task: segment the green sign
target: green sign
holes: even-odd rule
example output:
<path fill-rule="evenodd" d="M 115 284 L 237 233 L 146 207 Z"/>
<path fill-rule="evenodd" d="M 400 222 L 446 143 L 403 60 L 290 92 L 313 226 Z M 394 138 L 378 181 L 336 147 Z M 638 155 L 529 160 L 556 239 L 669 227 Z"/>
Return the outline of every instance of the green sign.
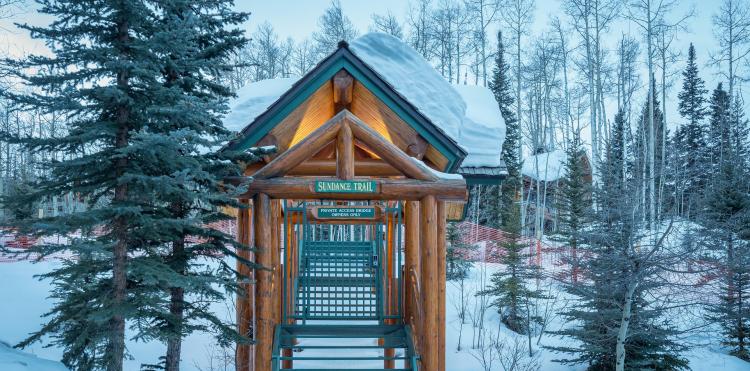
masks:
<path fill-rule="evenodd" d="M 375 207 L 331 207 L 321 208 L 323 207 L 317 209 L 317 218 L 327 218 L 334 219 L 338 218 L 347 219 L 370 219 L 375 218 Z"/>
<path fill-rule="evenodd" d="M 377 193 L 377 181 L 342 180 L 319 180 L 315 182 L 315 193 Z"/>

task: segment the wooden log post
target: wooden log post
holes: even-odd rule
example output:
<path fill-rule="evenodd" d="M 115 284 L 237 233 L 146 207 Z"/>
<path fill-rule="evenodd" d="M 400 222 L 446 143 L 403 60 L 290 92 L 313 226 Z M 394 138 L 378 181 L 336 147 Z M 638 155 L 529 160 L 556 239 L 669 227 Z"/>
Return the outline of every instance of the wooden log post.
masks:
<path fill-rule="evenodd" d="M 394 213 L 390 212 L 387 212 L 386 217 L 387 221 L 386 226 L 387 230 L 386 234 L 387 240 L 387 248 L 386 255 L 387 259 L 386 266 L 386 296 L 385 300 L 387 309 L 386 314 L 388 315 L 392 315 L 396 313 L 394 306 L 396 289 L 394 282 L 395 274 L 394 276 L 395 254 L 395 230 L 396 226 Z M 395 369 L 395 360 L 391 359 L 386 359 L 384 362 L 384 369 Z M 395 357 L 395 348 L 386 348 L 384 351 L 384 357 Z M 387 319 L 385 323 L 388 324 L 394 324 L 395 322 L 391 319 Z"/>
<path fill-rule="evenodd" d="M 281 200 L 273 199 L 271 202 L 271 219 L 272 225 L 271 232 L 272 250 L 274 277 L 273 285 L 274 305 L 274 319 L 277 324 L 282 323 L 283 291 L 283 269 L 281 265 L 281 225 L 282 221 Z"/>
<path fill-rule="evenodd" d="M 337 113 L 345 109 L 350 109 L 353 97 L 353 85 L 354 79 L 346 70 L 342 69 L 334 75 L 332 80 L 333 84 L 333 91 L 334 111 Z"/>
<path fill-rule="evenodd" d="M 259 193 L 254 198 L 254 220 L 256 248 L 256 263 L 263 267 L 256 269 L 255 302 L 256 306 L 255 351 L 255 366 L 253 371 L 271 371 L 271 364 L 275 321 L 273 283 L 275 273 L 272 271 L 273 263 L 272 222 L 270 200 L 267 194 Z"/>
<path fill-rule="evenodd" d="M 336 151 L 337 160 L 336 173 L 338 178 L 345 180 L 351 180 L 355 177 L 354 144 L 353 135 L 348 123 L 344 122 L 338 133 Z"/>
<path fill-rule="evenodd" d="M 445 371 L 446 329 L 446 256 L 446 206 L 444 201 L 437 201 L 437 255 L 438 277 L 438 367 L 438 371 Z"/>
<path fill-rule="evenodd" d="M 252 279 L 253 271 L 244 263 L 239 260 L 237 262 L 237 270 L 241 276 L 240 291 L 237 300 L 236 308 L 238 332 L 243 336 L 252 337 L 253 305 L 253 286 L 249 283 Z M 243 206 L 247 207 L 238 210 L 237 219 L 237 241 L 247 247 L 251 247 L 252 243 L 252 223 L 251 210 L 247 201 L 243 201 Z M 253 346 L 249 344 L 238 344 L 236 348 L 236 371 L 250 371 L 252 366 L 251 362 Z M 252 258 L 252 253 L 248 250 L 239 250 L 236 254 L 249 262 Z"/>
<path fill-rule="evenodd" d="M 407 201 L 405 204 L 405 214 L 404 218 L 405 230 L 405 235 L 404 276 L 406 289 L 404 291 L 404 306 L 405 310 L 404 317 L 409 321 L 413 320 L 416 321 L 421 318 L 416 318 L 415 308 L 413 307 L 412 277 L 409 272 L 413 269 L 414 271 L 419 272 L 420 246 L 419 210 L 419 202 L 415 201 Z M 410 323 L 416 332 L 422 327 L 417 324 Z"/>
<path fill-rule="evenodd" d="M 438 354 L 439 350 L 438 329 L 438 320 L 439 314 L 438 305 L 438 283 L 437 228 L 437 209 L 435 196 L 427 195 L 420 202 L 421 232 L 421 274 L 422 300 L 424 313 L 423 326 L 423 335 L 421 361 L 423 370 L 438 370 Z"/>

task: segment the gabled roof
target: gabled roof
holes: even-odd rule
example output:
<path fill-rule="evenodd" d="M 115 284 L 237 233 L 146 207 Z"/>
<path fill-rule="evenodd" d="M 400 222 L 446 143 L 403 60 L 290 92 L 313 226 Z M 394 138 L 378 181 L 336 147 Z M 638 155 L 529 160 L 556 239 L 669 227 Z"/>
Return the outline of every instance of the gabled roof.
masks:
<path fill-rule="evenodd" d="M 350 50 L 347 43 L 341 42 L 337 50 L 324 59 L 283 94 L 264 112 L 257 117 L 244 128 L 237 137 L 228 143 L 225 148 L 235 150 L 244 150 L 255 144 L 286 116 L 321 86 L 327 82 L 340 70 L 344 69 L 358 81 L 371 91 L 403 120 L 407 123 L 429 143 L 448 159 L 448 165 L 443 171 L 454 173 L 468 153 L 452 138 L 431 121 L 411 103 L 400 94 L 385 80 Z"/>

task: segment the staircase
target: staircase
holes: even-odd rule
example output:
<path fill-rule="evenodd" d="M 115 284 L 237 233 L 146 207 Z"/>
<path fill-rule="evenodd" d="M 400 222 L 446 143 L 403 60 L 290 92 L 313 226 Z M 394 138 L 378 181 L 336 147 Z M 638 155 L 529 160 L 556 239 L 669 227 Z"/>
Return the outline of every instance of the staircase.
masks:
<path fill-rule="evenodd" d="M 301 265 L 301 274 L 296 284 L 295 319 L 308 320 L 379 320 L 381 314 L 379 277 L 377 263 L 377 254 L 373 241 L 309 241 L 304 244 Z"/>
<path fill-rule="evenodd" d="M 280 325 L 276 328 L 273 358 L 273 371 L 298 370 L 318 371 L 341 370 L 367 371 L 384 370 L 384 360 L 394 360 L 395 367 L 388 370 L 417 370 L 418 357 L 414 354 L 410 327 L 401 325 L 331 325 L 327 324 L 317 325 Z M 386 348 L 395 348 L 395 355 L 390 357 L 384 355 Z M 284 368 L 284 360 L 292 360 L 293 368 Z"/>

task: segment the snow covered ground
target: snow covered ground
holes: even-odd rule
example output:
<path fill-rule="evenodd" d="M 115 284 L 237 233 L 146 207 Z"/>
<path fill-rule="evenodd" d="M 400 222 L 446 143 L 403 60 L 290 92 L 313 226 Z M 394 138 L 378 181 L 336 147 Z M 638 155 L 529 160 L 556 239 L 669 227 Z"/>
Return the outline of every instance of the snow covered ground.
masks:
<path fill-rule="evenodd" d="M 48 261 L 35 264 L 28 262 L 6 263 L 0 264 L 0 278 L 4 283 L 0 288 L 0 297 L 4 298 L 0 308 L 0 352 L 0 371 L 60 371 L 65 369 L 60 363 L 51 361 L 60 359 L 61 351 L 55 348 L 45 348 L 43 344 L 35 344 L 22 352 L 8 347 L 7 344 L 15 344 L 40 327 L 43 320 L 40 316 L 52 306 L 47 297 L 48 283 L 35 280 L 32 276 L 45 272 L 58 263 Z M 480 350 L 472 348 L 472 344 L 480 330 L 472 324 L 481 318 L 475 309 L 481 306 L 473 293 L 480 289 L 483 281 L 488 282 L 489 276 L 501 266 L 495 264 L 477 264 L 465 282 L 468 314 L 462 327 L 458 314 L 461 292 L 459 283 L 449 281 L 447 289 L 447 334 L 446 355 L 447 369 L 451 371 L 482 371 L 483 367 L 478 359 Z M 563 356 L 549 351 L 541 347 L 566 343 L 571 340 L 546 334 L 532 338 L 532 347 L 536 353 L 532 360 L 526 356 L 528 340 L 525 336 L 517 335 L 499 324 L 498 314 L 491 308 L 486 311 L 484 318 L 485 337 L 505 344 L 504 356 L 512 355 L 515 347 L 523 354 L 522 361 L 538 364 L 543 371 L 584 370 L 585 366 L 569 366 L 552 361 Z M 685 353 L 693 370 L 750 370 L 750 364 L 728 355 L 719 347 L 705 345 L 714 340 L 708 337 L 711 331 L 705 331 L 688 339 L 694 347 Z M 221 370 L 226 358 L 231 361 L 232 353 L 226 353 L 214 345 L 211 336 L 206 334 L 197 334 L 186 338 L 183 350 L 183 369 L 188 371 Z M 164 352 L 164 345 L 151 343 L 147 344 L 130 341 L 127 347 L 133 358 L 126 362 L 126 370 L 138 370 L 141 363 L 154 363 Z M 568 303 L 569 298 L 556 285 L 549 282 L 540 282 L 541 286 L 558 297 L 554 304 L 554 309 L 559 309 Z M 552 316 L 548 330 L 556 330 L 566 325 L 560 317 Z M 233 316 L 230 306 L 216 306 L 216 310 L 227 316 Z M 492 370 L 503 370 L 499 360 L 494 358 Z M 461 350 L 457 351 L 460 338 Z M 690 322 L 691 318 L 685 318 L 685 322 Z"/>

